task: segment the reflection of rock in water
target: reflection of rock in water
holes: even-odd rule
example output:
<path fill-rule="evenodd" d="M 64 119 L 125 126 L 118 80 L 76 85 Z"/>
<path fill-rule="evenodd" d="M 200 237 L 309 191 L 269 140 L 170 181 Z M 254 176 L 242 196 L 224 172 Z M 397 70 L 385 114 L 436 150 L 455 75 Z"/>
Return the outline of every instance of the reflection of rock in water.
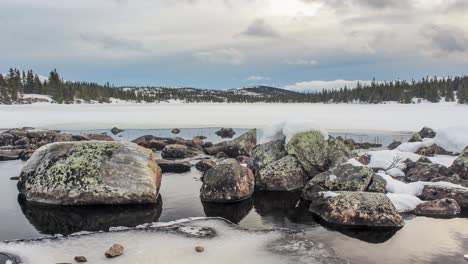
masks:
<path fill-rule="evenodd" d="M 139 205 L 117 205 L 75 206 L 60 206 L 29 203 L 20 196 L 18 199 L 22 212 L 32 225 L 40 232 L 46 234 L 61 234 L 66 235 L 80 231 L 97 231 L 102 230 L 107 231 L 109 227 L 122 226 L 133 227 L 140 224 L 154 222 L 158 221 L 162 211 L 162 199 L 159 195 L 157 204 Z"/>
<path fill-rule="evenodd" d="M 251 210 L 253 206 L 253 202 L 251 198 L 249 198 L 236 203 L 214 203 L 202 202 L 204 209 L 205 215 L 208 217 L 221 217 L 226 219 L 234 223 L 238 224 L 242 219 L 248 215 Z"/>

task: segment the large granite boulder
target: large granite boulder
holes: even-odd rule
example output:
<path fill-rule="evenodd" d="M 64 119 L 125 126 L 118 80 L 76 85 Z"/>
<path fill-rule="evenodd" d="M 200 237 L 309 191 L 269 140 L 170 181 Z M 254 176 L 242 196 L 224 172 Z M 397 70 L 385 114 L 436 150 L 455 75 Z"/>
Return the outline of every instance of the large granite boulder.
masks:
<path fill-rule="evenodd" d="M 251 156 L 251 153 L 255 147 L 257 142 L 256 135 L 256 129 L 253 129 L 248 132 L 230 141 L 226 141 L 218 143 L 213 146 L 209 148 L 205 148 L 205 151 L 210 155 L 215 155 L 223 151 L 228 157 L 235 158 L 239 156 Z"/>
<path fill-rule="evenodd" d="M 168 145 L 161 151 L 161 156 L 166 159 L 181 159 L 194 157 L 198 155 L 203 154 L 203 152 L 195 148 L 191 148 L 185 145 L 175 144 L 170 144 L 172 145 Z"/>
<path fill-rule="evenodd" d="M 217 164 L 213 167 L 205 172 L 203 178 L 203 184 L 200 191 L 200 197 L 203 202 L 209 202 L 230 203 L 239 201 L 247 198 L 251 196 L 254 190 L 254 177 L 252 172 L 247 168 L 243 166 L 237 161 L 234 159 L 225 159 Z"/>
<path fill-rule="evenodd" d="M 260 170 L 264 168 L 268 165 L 288 155 L 285 149 L 284 143 L 285 144 L 284 140 L 274 140 L 276 141 L 271 141 L 263 144 L 257 145 L 252 152 L 251 157 L 248 163 L 249 168 L 255 173 Z"/>
<path fill-rule="evenodd" d="M 372 169 L 362 166 L 354 166 L 348 163 L 341 164 L 327 171 L 317 175 L 307 183 L 303 191 L 303 197 L 307 200 L 312 200 L 319 196 L 321 192 L 328 191 L 354 191 L 352 192 L 361 191 L 359 192 L 368 191 L 373 182 L 374 176 L 376 179 L 374 185 L 371 189 L 372 191 L 385 192 L 385 184 L 380 184 L 381 182 L 378 175 L 375 175 Z"/>
<path fill-rule="evenodd" d="M 441 199 L 448 198 L 455 200 L 461 208 L 468 208 L 468 188 L 456 188 L 443 186 L 433 185 L 427 185 L 423 188 L 422 192 L 418 197 L 423 200 L 437 200 Z"/>
<path fill-rule="evenodd" d="M 351 227 L 360 227 L 391 228 L 401 228 L 404 224 L 403 220 L 388 197 L 382 193 L 360 192 L 325 192 L 311 203 L 309 210 L 329 224 Z"/>
<path fill-rule="evenodd" d="M 324 137 L 319 131 L 308 132 L 295 134 L 286 146 L 286 150 L 288 154 L 296 156 L 299 161 L 307 173 L 312 177 L 321 172 L 323 172 L 334 166 L 343 162 L 349 158 L 351 150 L 341 141 L 331 138 L 326 141 Z"/>
<path fill-rule="evenodd" d="M 405 172 L 405 181 L 409 182 L 426 181 L 447 181 L 456 183 L 460 182 L 459 176 L 450 169 L 440 164 L 429 163 L 419 162 L 407 162 Z"/>
<path fill-rule="evenodd" d="M 39 148 L 31 157 L 25 165 L 19 178 L 18 189 L 27 201 L 43 203 L 70 205 L 105 204 L 125 204 L 156 203 L 161 182 L 161 171 L 156 162 L 152 151 L 129 142 L 115 142 L 92 141 L 88 142 L 71 142 L 53 143 Z"/>
<path fill-rule="evenodd" d="M 416 215 L 432 217 L 450 218 L 458 216 L 461 212 L 461 208 L 455 200 L 448 198 L 444 198 L 446 199 L 441 199 L 429 201 L 424 202 L 419 204 L 412 212 Z"/>
<path fill-rule="evenodd" d="M 450 168 L 451 169 L 455 172 L 463 179 L 468 180 L 468 147 L 464 147 L 466 148 L 464 149 L 453 163 Z"/>
<path fill-rule="evenodd" d="M 288 155 L 267 165 L 266 167 L 258 171 L 255 175 L 255 185 L 259 190 L 278 191 L 290 191 L 298 189 L 303 188 L 305 184 L 308 179 L 307 175 L 302 166 L 295 157 L 291 155 Z"/>

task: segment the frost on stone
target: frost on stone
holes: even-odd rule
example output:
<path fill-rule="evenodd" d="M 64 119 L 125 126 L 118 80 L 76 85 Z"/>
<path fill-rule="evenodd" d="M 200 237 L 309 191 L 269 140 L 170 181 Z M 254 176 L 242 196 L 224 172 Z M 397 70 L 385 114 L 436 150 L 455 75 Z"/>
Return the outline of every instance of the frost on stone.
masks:
<path fill-rule="evenodd" d="M 61 237 L 47 238 L 35 240 L 6 242 L 0 244 L 0 252 L 18 256 L 22 262 L 27 264 L 44 263 L 63 263 L 70 262 L 75 255 L 85 255 L 90 263 L 108 263 L 103 253 L 111 245 L 118 243 L 124 246 L 125 250 L 123 255 L 112 260 L 113 264 L 142 263 L 188 263 L 199 264 L 224 263 L 228 264 L 249 263 L 264 263 L 275 264 L 292 263 L 296 264 L 337 263 L 346 263 L 348 262 L 338 257 L 332 249 L 323 243 L 314 241 L 312 236 L 302 232 L 283 230 L 246 230 L 219 218 L 201 218 L 193 220 L 178 221 L 170 224 L 163 224 L 159 223 L 142 225 L 137 228 L 127 229 L 120 229 L 110 232 L 103 232 Z M 204 246 L 204 253 L 195 252 L 194 246 Z"/>

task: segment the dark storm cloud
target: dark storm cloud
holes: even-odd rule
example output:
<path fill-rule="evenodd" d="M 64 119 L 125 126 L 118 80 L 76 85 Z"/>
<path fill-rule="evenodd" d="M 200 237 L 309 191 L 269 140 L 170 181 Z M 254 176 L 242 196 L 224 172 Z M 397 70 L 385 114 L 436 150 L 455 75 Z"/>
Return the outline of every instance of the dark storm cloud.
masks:
<path fill-rule="evenodd" d="M 273 27 L 262 19 L 257 19 L 251 24 L 250 24 L 244 32 L 241 33 L 244 35 L 258 37 L 266 37 L 271 38 L 278 37 L 279 35 Z"/>
<path fill-rule="evenodd" d="M 468 38 L 466 32 L 458 28 L 452 26 L 436 25 L 426 25 L 422 30 L 422 35 L 426 37 L 437 51 L 448 53 L 460 52 L 464 52 L 468 50 Z"/>
<path fill-rule="evenodd" d="M 143 44 L 137 41 L 127 39 L 119 38 L 107 35 L 99 34 L 81 34 L 80 36 L 81 40 L 95 45 L 101 48 L 106 49 L 111 49 L 127 51 L 140 52 L 149 52 L 143 45 Z"/>

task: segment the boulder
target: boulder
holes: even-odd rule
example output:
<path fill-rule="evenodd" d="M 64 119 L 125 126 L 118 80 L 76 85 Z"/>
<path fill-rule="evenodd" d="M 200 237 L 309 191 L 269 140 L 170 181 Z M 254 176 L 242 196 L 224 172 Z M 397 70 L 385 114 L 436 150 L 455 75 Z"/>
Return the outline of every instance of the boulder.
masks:
<path fill-rule="evenodd" d="M 360 192 L 326 192 L 312 202 L 308 210 L 317 215 L 328 224 L 352 227 L 366 227 L 399 229 L 404 226 L 403 220 L 388 197 L 382 193 Z"/>
<path fill-rule="evenodd" d="M 114 135 L 116 135 L 124 131 L 123 129 L 120 129 L 116 127 L 114 127 L 111 129 L 111 133 Z"/>
<path fill-rule="evenodd" d="M 461 208 L 455 200 L 448 198 L 440 199 L 429 201 L 424 202 L 419 204 L 413 211 L 414 214 L 422 216 L 435 217 L 450 218 L 458 216 L 461 212 Z"/>
<path fill-rule="evenodd" d="M 226 141 L 215 144 L 213 147 L 207 148 L 204 150 L 210 155 L 215 155 L 220 152 L 224 152 L 227 156 L 231 158 L 235 158 L 239 156 L 250 156 L 252 152 L 256 145 L 256 129 L 253 129 L 248 132 L 230 141 Z"/>
<path fill-rule="evenodd" d="M 448 198 L 455 200 L 461 208 L 468 208 L 468 188 L 458 188 L 448 187 L 433 185 L 426 185 L 423 189 L 421 195 L 417 196 L 423 200 L 437 200 L 441 199 Z"/>
<path fill-rule="evenodd" d="M 25 164 L 19 178 L 18 185 L 19 192 L 27 201 L 45 203 L 68 205 L 108 204 L 125 204 L 156 203 L 161 182 L 161 171 L 155 160 L 154 153 L 150 150 L 129 142 L 88 141 L 90 142 L 67 142 L 53 143 L 39 148 Z"/>
<path fill-rule="evenodd" d="M 180 138 L 170 138 L 158 137 L 151 135 L 146 135 L 138 138 L 132 141 L 133 142 L 141 146 L 152 149 L 156 151 L 161 151 L 166 146 L 172 144 L 178 144 L 185 145 L 186 141 Z"/>
<path fill-rule="evenodd" d="M 248 164 L 248 163 L 250 159 L 248 156 L 245 156 L 241 155 L 237 157 L 236 158 L 236 159 L 239 163 L 244 164 Z"/>
<path fill-rule="evenodd" d="M 168 145 L 161 151 L 161 156 L 166 159 L 181 159 L 194 157 L 204 153 L 199 150 L 194 148 L 190 148 L 184 145 L 176 144 L 170 144 L 172 145 Z"/>
<path fill-rule="evenodd" d="M 423 156 L 433 157 L 435 155 L 453 155 L 453 153 L 449 152 L 444 149 L 440 147 L 435 144 L 433 144 L 433 145 L 425 147 L 420 147 L 415 153 Z"/>
<path fill-rule="evenodd" d="M 114 139 L 110 136 L 106 134 L 85 134 L 84 137 L 87 141 L 93 140 L 98 141 L 114 141 Z"/>
<path fill-rule="evenodd" d="M 191 164 L 187 161 L 164 160 L 158 160 L 157 162 L 163 173 L 170 173 L 168 172 L 177 173 L 182 173 L 187 172 L 191 170 Z"/>
<path fill-rule="evenodd" d="M 461 179 L 468 180 L 468 145 L 460 154 L 453 163 L 450 168 L 453 171 L 459 175 Z"/>
<path fill-rule="evenodd" d="M 255 173 L 260 170 L 264 168 L 268 165 L 288 155 L 285 149 L 284 140 L 275 140 L 277 141 L 272 141 L 262 144 L 256 146 L 252 152 L 251 157 L 248 163 L 248 167 Z"/>
<path fill-rule="evenodd" d="M 180 133 L 180 129 L 176 128 L 175 128 L 171 130 L 171 133 L 175 134 L 179 134 Z"/>
<path fill-rule="evenodd" d="M 220 137 L 225 138 L 231 138 L 237 133 L 231 128 L 221 128 L 221 129 L 214 133 Z"/>
<path fill-rule="evenodd" d="M 387 183 L 385 179 L 379 175 L 375 174 L 374 174 L 372 178 L 371 183 L 369 186 L 366 191 L 371 192 L 387 193 L 386 192 L 386 187 Z"/>
<path fill-rule="evenodd" d="M 396 148 L 402 144 L 402 142 L 398 141 L 394 141 L 388 145 L 387 149 L 392 150 L 396 149 Z"/>
<path fill-rule="evenodd" d="M 413 162 L 409 162 L 406 164 L 405 175 L 405 181 L 409 182 L 426 181 L 433 181 L 440 178 L 447 179 L 451 179 L 450 182 L 459 182 L 459 176 L 450 169 L 440 164 L 429 163 Z"/>
<path fill-rule="evenodd" d="M 290 156 L 294 154 L 310 177 L 317 175 L 318 173 L 326 171 L 330 168 L 345 161 L 349 158 L 351 152 L 348 147 L 345 146 L 343 142 L 332 138 L 326 141 L 324 137 L 319 131 L 314 131 L 310 132 L 295 134 L 286 146 L 286 150 Z"/>
<path fill-rule="evenodd" d="M 247 168 L 241 165 L 234 159 L 227 159 L 222 161 L 204 173 L 203 184 L 200 191 L 200 197 L 203 202 L 209 202 L 230 203 L 239 201 L 247 198 L 251 196 L 254 190 L 254 177 L 251 171 Z"/>
<path fill-rule="evenodd" d="M 122 245 L 118 244 L 114 244 L 105 252 L 105 256 L 108 258 L 114 258 L 119 256 L 123 254 L 124 250 L 124 247 Z"/>
<path fill-rule="evenodd" d="M 425 156 L 421 156 L 417 161 L 419 163 L 432 163 L 432 162 L 429 158 Z M 411 160 L 410 162 L 412 162 Z"/>
<path fill-rule="evenodd" d="M 10 150 L 0 150 L 0 161 L 15 160 L 20 159 L 21 155 L 23 154 L 24 150 L 20 149 L 12 149 Z"/>
<path fill-rule="evenodd" d="M 416 134 L 413 134 L 411 138 L 407 141 L 410 142 L 421 142 L 422 140 L 422 139 L 419 133 L 414 133 Z"/>
<path fill-rule="evenodd" d="M 204 172 L 213 167 L 216 165 L 215 161 L 211 160 L 210 160 L 205 159 L 201 160 L 195 164 L 195 168 L 203 172 Z"/>
<path fill-rule="evenodd" d="M 330 191 L 354 191 L 352 192 L 361 191 L 367 191 L 372 182 L 375 173 L 369 168 L 361 166 L 354 166 L 348 163 L 341 164 L 325 172 L 318 174 L 307 183 L 303 191 L 303 197 L 307 200 L 314 200 L 321 192 Z M 373 188 L 377 190 L 377 187 Z"/>
<path fill-rule="evenodd" d="M 229 158 L 226 153 L 222 152 L 220 152 L 216 154 L 216 158 L 219 159 L 224 159 Z"/>
<path fill-rule="evenodd" d="M 432 129 L 428 127 L 424 127 L 421 129 L 422 130 L 418 132 L 422 139 L 423 138 L 434 138 L 436 136 L 436 132 Z"/>
<path fill-rule="evenodd" d="M 367 149 L 381 147 L 382 145 L 383 144 L 372 143 L 366 142 L 358 143 L 353 139 L 350 138 L 344 139 L 342 137 L 338 137 L 335 139 L 342 141 L 348 148 L 352 150 L 357 149 Z"/>
<path fill-rule="evenodd" d="M 259 190 L 278 191 L 290 191 L 299 189 L 304 187 L 305 184 L 308 179 L 307 175 L 302 166 L 295 157 L 291 155 L 288 155 L 284 157 L 267 165 L 267 166 L 260 170 L 255 174 L 255 185 Z"/>

